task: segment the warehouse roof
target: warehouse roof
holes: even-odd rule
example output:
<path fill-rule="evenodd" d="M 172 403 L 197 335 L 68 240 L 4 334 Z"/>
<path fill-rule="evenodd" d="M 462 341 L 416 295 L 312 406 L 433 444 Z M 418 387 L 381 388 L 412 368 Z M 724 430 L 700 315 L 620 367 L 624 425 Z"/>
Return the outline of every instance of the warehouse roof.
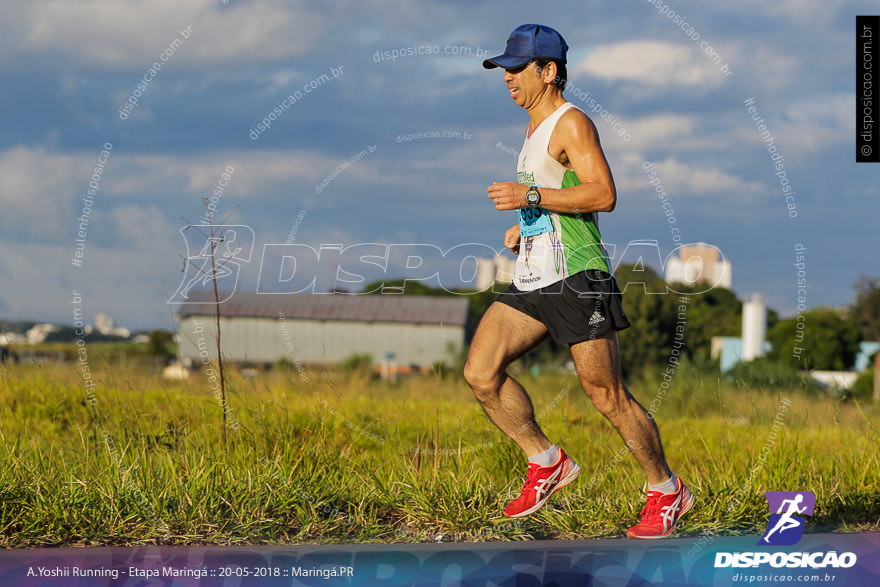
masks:
<path fill-rule="evenodd" d="M 282 315 L 286 319 L 299 319 L 335 321 L 390 322 L 445 324 L 464 326 L 467 322 L 468 300 L 465 296 L 438 297 L 434 296 L 417 296 L 397 294 L 365 295 L 336 293 L 332 294 L 273 294 L 237 293 L 220 305 L 220 317 L 241 317 L 279 319 Z M 213 316 L 215 304 L 206 297 L 193 295 L 191 299 L 205 299 L 205 302 L 182 304 L 179 314 L 181 318 L 189 316 Z"/>

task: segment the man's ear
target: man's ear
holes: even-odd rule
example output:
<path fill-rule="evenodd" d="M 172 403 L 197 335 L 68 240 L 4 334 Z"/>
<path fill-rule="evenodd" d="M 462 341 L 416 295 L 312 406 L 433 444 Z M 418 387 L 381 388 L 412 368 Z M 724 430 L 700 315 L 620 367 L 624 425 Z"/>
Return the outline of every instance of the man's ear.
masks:
<path fill-rule="evenodd" d="M 555 61 L 549 61 L 542 71 L 542 79 L 547 83 L 553 83 L 557 76 L 558 72 L 557 65 Z"/>

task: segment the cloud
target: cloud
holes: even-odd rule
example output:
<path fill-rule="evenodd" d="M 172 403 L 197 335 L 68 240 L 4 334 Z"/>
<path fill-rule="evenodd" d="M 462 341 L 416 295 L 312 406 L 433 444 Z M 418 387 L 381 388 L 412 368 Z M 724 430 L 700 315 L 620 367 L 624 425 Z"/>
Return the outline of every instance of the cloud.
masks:
<path fill-rule="evenodd" d="M 64 63 L 76 62 L 80 67 L 93 68 L 149 67 L 186 27 L 192 26 L 192 35 L 169 60 L 180 63 L 202 65 L 235 62 L 262 62 L 305 55 L 327 25 L 327 19 L 307 8 L 305 1 L 255 0 L 247 2 L 231 0 L 227 6 L 216 0 L 153 0 L 146 2 L 103 0 L 44 0 L 39 2 L 7 2 L 0 5 L 0 36 L 8 64 L 20 60 L 22 54 L 51 54 Z"/>
<path fill-rule="evenodd" d="M 653 163 L 655 172 L 667 194 L 674 198 L 678 197 L 703 198 L 723 195 L 737 198 L 739 202 L 749 201 L 768 193 L 768 189 L 759 182 L 749 181 L 706 163 L 691 163 L 682 161 L 673 156 L 660 161 L 647 160 L 642 153 L 632 151 L 621 155 L 613 171 L 618 192 L 622 194 L 641 192 L 655 189 L 648 184 L 649 178 L 644 166 L 648 162 Z"/>
<path fill-rule="evenodd" d="M 18 146 L 0 153 L 0 207 L 4 211 L 0 216 L 0 225 L 6 233 L 20 231 L 24 226 L 31 237 L 56 239 L 64 230 L 63 219 L 69 217 L 74 194 L 87 190 L 87 178 L 95 164 L 95 156 L 48 154 L 41 148 L 32 149 L 24 146 Z M 71 224 L 66 234 L 73 238 L 75 228 Z"/>
<path fill-rule="evenodd" d="M 811 161 L 806 158 L 831 148 L 839 149 L 851 144 L 855 129 L 855 123 L 852 110 L 855 97 L 851 94 L 826 94 L 809 96 L 803 99 L 781 104 L 762 100 L 759 96 L 755 97 L 755 106 L 774 141 L 775 145 L 786 157 L 786 166 L 791 167 L 800 164 L 808 165 Z M 737 133 L 749 145 L 761 145 L 761 149 L 766 150 L 751 114 L 746 113 L 748 125 L 744 125 Z"/>
<path fill-rule="evenodd" d="M 761 41 L 755 41 L 747 43 L 738 42 L 731 44 L 730 55 L 730 61 L 735 65 L 737 72 L 754 79 L 752 87 L 759 87 L 765 92 L 769 91 L 776 92 L 790 87 L 804 77 L 804 71 L 803 66 L 809 64 L 810 69 L 809 74 L 815 74 L 816 62 L 812 60 L 806 63 L 802 57 L 791 53 L 795 50 Z"/>
<path fill-rule="evenodd" d="M 128 154 L 121 150 L 112 152 L 101 174 L 100 190 L 92 201 L 89 238 L 118 238 L 120 247 L 137 235 L 137 242 L 146 242 L 176 232 L 177 215 L 183 214 L 196 223 L 204 200 L 221 190 L 217 204 L 221 215 L 229 212 L 244 199 L 271 198 L 294 190 L 297 196 L 314 195 L 314 187 L 341 164 L 342 160 L 300 150 L 260 151 L 238 151 L 180 156 Z M 3 231 L 0 242 L 7 244 L 15 240 L 73 245 L 82 204 L 99 151 L 60 154 L 37 147 L 16 146 L 0 153 L 0 227 Z M 378 180 L 379 176 L 361 160 L 344 170 L 348 180 Z M 137 201 L 148 197 L 153 206 L 144 207 Z M 228 179 L 221 178 L 228 168 L 233 168 Z M 155 206 L 157 199 L 168 204 Z M 158 222 L 164 216 L 168 221 Z"/>
<path fill-rule="evenodd" d="M 101 195 L 109 196 L 139 194 L 170 189 L 209 196 L 227 167 L 233 167 L 232 178 L 224 188 L 224 194 L 239 197 L 255 197 L 265 190 L 283 183 L 316 182 L 340 164 L 340 159 L 301 150 L 284 150 L 264 151 L 249 150 L 180 155 L 125 154 L 112 151 L 102 176 Z M 48 152 L 42 147 L 17 146 L 0 153 L 0 200 L 5 210 L 28 214 L 27 220 L 46 217 L 34 214 L 52 214 L 51 208 L 58 207 L 59 200 L 85 190 L 96 161 L 99 149 L 92 153 L 63 154 Z M 22 224 L 10 214 L 4 214 L 0 221 Z"/>
<path fill-rule="evenodd" d="M 856 99 L 851 93 L 819 96 L 804 100 L 795 101 L 785 108 L 782 128 L 788 138 L 801 153 L 809 152 L 813 153 L 833 145 L 851 144 L 855 128 L 855 123 L 851 108 Z"/>
<path fill-rule="evenodd" d="M 814 26 L 819 27 L 831 24 L 841 7 L 838 3 L 828 2 L 824 0 L 778 0 L 774 2 L 766 2 L 762 0 L 743 0 L 724 7 L 728 10 L 747 14 L 752 18 L 759 14 L 764 14 L 781 18 L 786 21 L 794 20 L 800 23 L 810 23 Z"/>
<path fill-rule="evenodd" d="M 759 182 L 749 182 L 719 169 L 711 167 L 698 167 L 671 157 L 655 163 L 657 173 L 666 188 L 667 192 L 671 194 L 700 196 L 726 193 L 740 198 L 749 194 L 756 195 L 767 191 Z"/>
<path fill-rule="evenodd" d="M 627 149 L 643 150 L 653 148 L 668 148 L 672 146 L 679 148 L 682 140 L 691 139 L 697 126 L 697 120 L 696 116 L 671 113 L 665 113 L 638 118 L 621 120 L 621 124 L 626 128 L 631 138 L 622 148 Z M 602 119 L 595 120 L 601 135 L 615 134 L 602 126 Z"/>
<path fill-rule="evenodd" d="M 71 293 L 70 272 L 59 271 L 60 266 L 69 269 L 72 248 L 56 245 L 28 244 L 12 241 L 2 243 L 4 254 L 0 256 L 0 275 L 4 275 L 4 293 L 8 316 L 21 319 L 29 318 L 37 320 L 55 319 L 67 323 L 71 322 L 69 298 L 63 299 Z"/>
<path fill-rule="evenodd" d="M 631 82 L 656 88 L 681 86 L 696 87 L 716 87 L 724 81 L 724 76 L 706 56 L 701 53 L 696 45 L 690 46 L 682 44 L 656 41 L 628 41 L 614 44 L 600 46 L 593 49 L 585 59 L 573 65 L 570 72 L 575 76 L 583 74 L 610 81 L 618 81 Z"/>
<path fill-rule="evenodd" d="M 231 177 L 223 188 L 222 197 L 251 198 L 260 196 L 282 184 L 292 185 L 315 184 L 340 163 L 337 159 L 320 155 L 313 152 L 297 150 L 281 150 L 265 151 L 249 150 L 217 152 L 176 156 L 144 154 L 118 157 L 117 168 L 112 177 L 106 177 L 107 189 L 115 194 L 137 194 L 152 190 L 166 190 L 183 191 L 202 197 L 211 196 L 227 167 L 232 167 Z"/>
<path fill-rule="evenodd" d="M 178 225 L 167 219 L 164 213 L 156 205 L 145 205 L 125 204 L 114 207 L 109 213 L 106 221 L 118 235 L 115 241 L 119 244 L 118 249 L 139 250 L 137 251 L 149 250 L 150 256 L 167 258 L 169 253 L 173 255 L 176 250 L 172 245 L 177 245 Z"/>

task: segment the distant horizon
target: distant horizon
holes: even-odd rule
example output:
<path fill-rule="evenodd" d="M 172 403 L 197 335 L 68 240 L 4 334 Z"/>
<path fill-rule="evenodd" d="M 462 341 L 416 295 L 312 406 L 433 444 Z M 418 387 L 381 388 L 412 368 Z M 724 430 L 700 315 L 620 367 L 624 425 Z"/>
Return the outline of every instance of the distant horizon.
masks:
<path fill-rule="evenodd" d="M 414 295 L 398 293 L 364 294 L 363 290 L 357 291 L 338 291 L 310 292 L 276 292 L 270 293 L 248 292 L 260 295 L 273 296 L 296 295 L 331 295 L 335 294 L 346 295 Z M 117 327 L 124 327 L 132 330 L 132 336 L 152 330 L 171 330 L 168 326 L 148 325 L 149 326 L 122 324 L 117 317 L 102 310 L 97 310 L 91 316 L 92 321 L 98 313 L 105 313 L 113 320 Z M 50 324 L 64 326 L 73 325 L 73 320 L 69 323 L 46 320 L 39 320 L 31 317 L 23 318 L 15 318 L 0 314 L 0 321 L 9 322 L 32 322 L 36 324 Z M 845 311 L 851 306 L 854 300 L 839 306 L 824 305 L 810 306 L 806 312 L 818 309 L 828 308 L 840 311 Z M 787 315 L 780 312 L 765 302 L 765 307 L 777 313 L 779 319 L 783 320 L 796 317 L 797 311 Z M 741 302 L 747 301 L 748 296 L 758 292 L 750 292 L 744 296 L 732 288 L 726 288 L 733 292 Z M 209 296 L 213 296 L 213 290 L 209 289 L 197 290 L 203 292 Z M 387 283 L 393 283 L 404 279 L 404 276 L 399 278 L 386 280 Z M 653 295 L 691 295 L 671 292 L 665 294 L 658 293 Z M 179 316 L 180 307 L 173 311 L 175 318 Z M 236 289 L 235 294 L 244 293 L 241 289 Z M 638 287 L 638 282 L 633 282 L 632 286 Z M 625 294 L 625 284 L 620 284 Z M 626 297 L 624 297 L 624 309 L 626 309 Z M 86 322 L 93 327 L 93 322 Z M 470 295 L 468 294 L 452 294 L 456 295 Z"/>

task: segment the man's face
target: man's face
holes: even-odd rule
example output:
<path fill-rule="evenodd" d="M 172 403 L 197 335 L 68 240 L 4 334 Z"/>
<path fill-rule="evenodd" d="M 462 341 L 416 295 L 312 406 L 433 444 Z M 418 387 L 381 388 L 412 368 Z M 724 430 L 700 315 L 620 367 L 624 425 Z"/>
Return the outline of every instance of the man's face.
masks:
<path fill-rule="evenodd" d="M 526 108 L 538 98 L 546 89 L 546 84 L 538 73 L 535 62 L 530 62 L 526 65 L 515 69 L 505 69 L 504 80 L 510 92 L 511 97 L 517 105 Z"/>
<path fill-rule="evenodd" d="M 544 90 L 544 83 L 539 76 L 533 60 L 523 66 L 515 69 L 504 69 L 504 81 L 507 85 L 511 97 L 516 105 L 525 108 Z"/>

